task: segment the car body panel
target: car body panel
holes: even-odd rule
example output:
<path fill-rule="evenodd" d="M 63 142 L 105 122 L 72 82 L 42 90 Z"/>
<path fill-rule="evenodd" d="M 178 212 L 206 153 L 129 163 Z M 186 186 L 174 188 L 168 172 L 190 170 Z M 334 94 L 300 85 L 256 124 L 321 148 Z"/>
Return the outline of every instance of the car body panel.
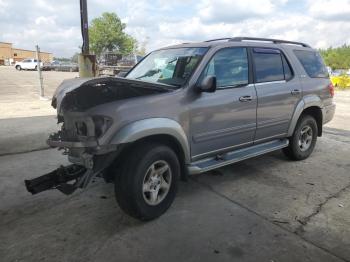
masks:
<path fill-rule="evenodd" d="M 192 156 L 194 160 L 218 152 L 225 148 L 227 150 L 249 145 L 253 143 L 256 127 L 256 110 L 257 100 L 254 85 L 251 84 L 243 87 L 231 88 L 217 90 L 215 93 L 201 93 L 190 105 L 191 133 L 191 140 Z M 244 96 L 251 96 L 253 100 L 246 102 L 241 102 L 239 99 Z"/>

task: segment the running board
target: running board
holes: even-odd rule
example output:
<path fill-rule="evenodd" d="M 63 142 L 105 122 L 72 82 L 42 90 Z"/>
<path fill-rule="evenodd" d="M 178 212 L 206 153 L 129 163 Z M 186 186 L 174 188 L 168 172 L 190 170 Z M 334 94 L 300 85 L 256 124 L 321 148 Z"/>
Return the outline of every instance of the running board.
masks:
<path fill-rule="evenodd" d="M 193 162 L 188 166 L 188 170 L 189 174 L 197 174 L 205 172 L 241 161 L 247 159 L 268 153 L 277 150 L 287 147 L 289 143 L 289 139 L 279 139 L 268 142 L 233 151 L 225 153 L 226 154 L 219 155 L 215 157 L 207 158 Z"/>

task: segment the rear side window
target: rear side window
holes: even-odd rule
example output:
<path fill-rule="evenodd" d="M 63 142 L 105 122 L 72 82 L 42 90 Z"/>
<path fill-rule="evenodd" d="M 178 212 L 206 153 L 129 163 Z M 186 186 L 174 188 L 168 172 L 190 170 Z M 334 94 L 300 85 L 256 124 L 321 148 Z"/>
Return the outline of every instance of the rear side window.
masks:
<path fill-rule="evenodd" d="M 319 53 L 314 51 L 298 50 L 294 50 L 295 55 L 302 65 L 304 69 L 309 76 L 313 78 L 321 78 L 328 77 L 328 72 L 321 57 Z"/>
<path fill-rule="evenodd" d="M 256 82 L 260 83 L 261 82 L 266 82 L 283 80 L 285 79 L 284 72 L 283 64 L 281 54 L 279 50 L 262 48 L 253 48 L 253 57 L 255 66 Z"/>

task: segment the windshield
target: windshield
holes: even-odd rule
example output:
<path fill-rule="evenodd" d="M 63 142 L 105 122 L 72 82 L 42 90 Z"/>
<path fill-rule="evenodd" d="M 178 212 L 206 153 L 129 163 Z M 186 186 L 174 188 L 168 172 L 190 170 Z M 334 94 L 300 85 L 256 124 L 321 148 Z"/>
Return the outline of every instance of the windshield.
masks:
<path fill-rule="evenodd" d="M 125 78 L 136 79 L 151 82 L 161 83 L 176 86 L 183 86 L 192 73 L 207 50 L 207 48 L 177 48 L 175 49 L 170 49 L 154 51 L 141 61 Z"/>

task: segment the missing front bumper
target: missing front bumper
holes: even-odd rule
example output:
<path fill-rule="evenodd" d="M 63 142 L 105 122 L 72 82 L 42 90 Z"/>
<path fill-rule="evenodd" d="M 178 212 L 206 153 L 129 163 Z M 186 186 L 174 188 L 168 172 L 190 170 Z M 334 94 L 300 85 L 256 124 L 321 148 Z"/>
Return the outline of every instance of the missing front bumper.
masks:
<path fill-rule="evenodd" d="M 30 193 L 35 194 L 48 190 L 53 189 L 57 189 L 63 193 L 68 195 L 74 192 L 78 186 L 79 178 L 83 177 L 87 172 L 87 168 L 77 165 L 73 164 L 66 167 L 62 166 L 55 170 L 49 173 L 30 180 L 25 180 L 25 185 L 27 189 Z"/>
<path fill-rule="evenodd" d="M 49 173 L 30 180 L 25 180 L 25 184 L 26 188 L 30 193 L 35 194 L 48 190 L 52 189 L 56 189 L 67 195 L 72 194 L 76 189 L 81 188 L 86 188 L 93 179 L 103 173 L 104 170 L 111 165 L 111 164 L 116 158 L 119 153 L 118 151 L 114 151 L 103 155 L 97 155 L 93 156 L 93 163 L 92 168 L 88 168 L 82 165 L 74 164 L 66 166 L 62 166 L 53 171 Z"/>

